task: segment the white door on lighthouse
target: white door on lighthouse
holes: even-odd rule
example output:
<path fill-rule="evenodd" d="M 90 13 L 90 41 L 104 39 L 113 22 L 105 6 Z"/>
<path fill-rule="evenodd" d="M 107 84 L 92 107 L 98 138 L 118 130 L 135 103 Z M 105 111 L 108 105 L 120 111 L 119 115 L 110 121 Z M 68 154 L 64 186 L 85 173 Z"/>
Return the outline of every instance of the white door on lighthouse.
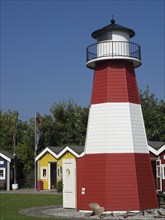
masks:
<path fill-rule="evenodd" d="M 76 163 L 75 159 L 66 159 L 68 160 L 63 160 L 63 207 L 66 208 L 76 208 Z"/>

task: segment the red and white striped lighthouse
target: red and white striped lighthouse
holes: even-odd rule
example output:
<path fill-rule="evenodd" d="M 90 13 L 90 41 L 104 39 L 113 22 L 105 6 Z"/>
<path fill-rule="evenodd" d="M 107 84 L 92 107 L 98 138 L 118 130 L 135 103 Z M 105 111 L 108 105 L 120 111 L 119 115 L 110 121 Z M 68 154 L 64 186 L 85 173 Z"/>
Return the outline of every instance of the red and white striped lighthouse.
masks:
<path fill-rule="evenodd" d="M 88 68 L 94 69 L 94 76 L 91 103 L 90 107 L 87 130 L 85 148 L 85 153 L 84 157 L 77 159 L 77 210 L 89 210 L 89 203 L 95 202 L 101 205 L 107 211 L 144 210 L 158 207 L 156 193 L 149 154 L 147 141 L 143 118 L 136 79 L 135 73 L 134 69 L 141 65 L 140 47 L 138 44 L 129 41 L 136 34 L 133 30 L 117 24 L 113 18 L 111 24 L 101 29 L 97 30 L 92 33 L 92 37 L 96 39 L 97 43 L 90 45 L 87 49 L 87 62 L 86 64 Z"/>

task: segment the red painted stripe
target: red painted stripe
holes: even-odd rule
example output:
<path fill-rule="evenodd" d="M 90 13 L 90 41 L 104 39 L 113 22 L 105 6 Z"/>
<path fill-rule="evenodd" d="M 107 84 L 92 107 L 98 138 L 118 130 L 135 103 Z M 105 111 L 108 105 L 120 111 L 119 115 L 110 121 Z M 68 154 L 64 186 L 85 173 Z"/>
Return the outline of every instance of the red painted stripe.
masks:
<path fill-rule="evenodd" d="M 155 187 L 152 172 L 149 154 L 137 154 L 128 153 L 124 154 L 96 154 L 92 155 L 88 154 L 81 158 L 77 159 L 77 210 L 89 210 L 89 203 L 93 202 L 97 202 L 102 206 L 108 211 L 140 210 L 154 208 L 158 207 Z M 82 187 L 85 187 L 85 195 L 82 195 L 81 192 Z"/>
<path fill-rule="evenodd" d="M 129 62 L 118 60 L 120 61 L 115 60 L 117 61 L 105 61 L 100 63 L 95 71 L 94 77 L 93 88 L 92 93 L 91 104 L 95 104 L 109 102 L 129 102 L 138 104 L 140 103 L 137 84 L 133 64 Z"/>

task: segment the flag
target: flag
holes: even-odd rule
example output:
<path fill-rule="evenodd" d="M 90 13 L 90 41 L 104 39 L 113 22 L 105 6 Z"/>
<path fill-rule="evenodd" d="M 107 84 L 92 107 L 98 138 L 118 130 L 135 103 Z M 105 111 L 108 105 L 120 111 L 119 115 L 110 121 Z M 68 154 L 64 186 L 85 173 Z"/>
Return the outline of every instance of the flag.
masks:
<path fill-rule="evenodd" d="M 17 140 L 16 136 L 17 138 L 17 133 L 18 119 L 18 113 L 17 111 L 15 115 L 14 128 L 14 132 L 13 137 L 14 147 L 15 147 Z"/>
<path fill-rule="evenodd" d="M 35 122 L 35 150 L 37 150 L 40 138 L 41 135 L 40 128 L 42 121 L 42 119 L 39 113 L 36 113 Z"/>

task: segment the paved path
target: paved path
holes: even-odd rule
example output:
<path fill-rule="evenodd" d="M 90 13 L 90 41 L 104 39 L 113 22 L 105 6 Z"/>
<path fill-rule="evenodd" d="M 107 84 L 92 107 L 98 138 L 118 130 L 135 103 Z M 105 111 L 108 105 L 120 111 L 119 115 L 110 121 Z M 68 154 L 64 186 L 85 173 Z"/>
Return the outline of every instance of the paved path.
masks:
<path fill-rule="evenodd" d="M 19 189 L 17 190 L 3 191 L 1 189 L 0 193 L 6 193 L 13 194 L 11 193 L 16 194 L 59 194 L 55 189 L 47 190 L 43 190 L 37 191 L 36 189 L 32 188 L 28 189 Z"/>
<path fill-rule="evenodd" d="M 20 213 L 21 214 L 29 216 L 41 217 L 62 219 L 75 220 L 98 220 L 101 218 L 97 216 L 87 216 L 85 213 L 76 211 L 75 209 L 65 209 L 60 206 L 50 205 L 51 206 L 39 207 L 34 207 L 21 210 Z M 151 214 L 151 209 L 149 212 L 145 211 L 143 216 L 141 212 L 137 213 L 130 212 L 130 215 L 125 219 L 132 220 L 160 220 L 165 219 L 164 216 L 159 216 L 163 218 L 159 218 L 158 215 L 157 210 L 153 210 Z M 104 220 L 120 220 L 124 219 L 124 213 L 109 213 L 105 214 L 104 214 L 101 219 Z M 160 208 L 161 213 L 165 214 L 165 210 Z"/>

